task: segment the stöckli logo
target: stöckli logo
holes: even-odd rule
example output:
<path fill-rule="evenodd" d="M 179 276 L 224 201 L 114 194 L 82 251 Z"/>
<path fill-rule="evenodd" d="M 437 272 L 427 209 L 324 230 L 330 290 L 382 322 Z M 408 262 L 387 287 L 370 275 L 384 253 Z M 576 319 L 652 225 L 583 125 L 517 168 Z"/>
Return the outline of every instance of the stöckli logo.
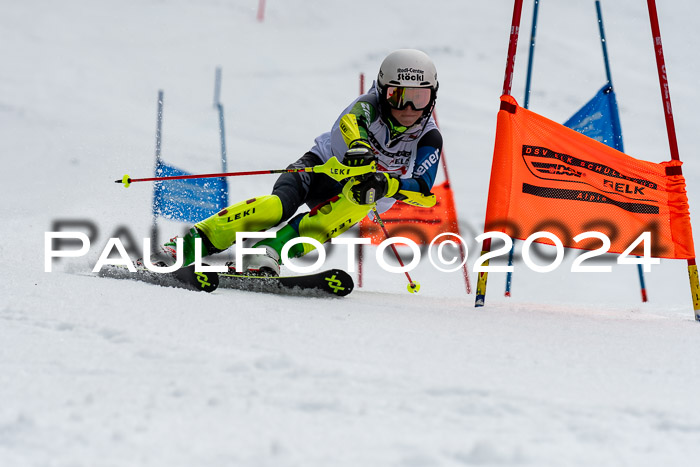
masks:
<path fill-rule="evenodd" d="M 411 81 L 422 82 L 426 80 L 424 78 L 425 74 L 424 70 L 409 67 L 405 68 L 397 68 L 397 76 L 399 80 L 406 81 Z"/>

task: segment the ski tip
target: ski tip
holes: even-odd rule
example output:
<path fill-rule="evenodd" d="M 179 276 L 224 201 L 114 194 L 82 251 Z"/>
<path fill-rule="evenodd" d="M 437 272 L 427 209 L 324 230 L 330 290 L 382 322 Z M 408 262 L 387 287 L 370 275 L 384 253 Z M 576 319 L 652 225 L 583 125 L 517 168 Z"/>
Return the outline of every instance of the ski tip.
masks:
<path fill-rule="evenodd" d="M 324 271 L 298 275 L 272 276 L 262 276 L 231 274 L 224 273 L 219 275 L 221 282 L 220 287 L 227 289 L 237 289 L 257 292 L 307 296 L 308 297 L 342 297 L 351 293 L 354 288 L 354 281 L 348 273 L 339 269 L 332 269 Z"/>
<path fill-rule="evenodd" d="M 333 269 L 323 273 L 325 284 L 325 289 L 335 296 L 343 297 L 351 293 L 354 288 L 354 282 L 351 276 L 345 271 L 338 269 Z"/>

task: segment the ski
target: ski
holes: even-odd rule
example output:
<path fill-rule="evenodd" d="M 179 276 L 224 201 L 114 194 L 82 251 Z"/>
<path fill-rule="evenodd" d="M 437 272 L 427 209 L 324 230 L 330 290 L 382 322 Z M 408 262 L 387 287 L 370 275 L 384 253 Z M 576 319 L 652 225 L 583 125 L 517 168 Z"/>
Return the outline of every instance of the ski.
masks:
<path fill-rule="evenodd" d="M 117 279 L 125 279 L 134 280 L 167 287 L 174 287 L 198 291 L 211 292 L 217 289 L 219 282 L 217 272 L 196 272 L 193 265 L 188 266 L 171 273 L 160 273 L 149 270 L 143 267 L 137 267 L 136 272 L 131 272 L 127 267 L 118 265 L 106 265 L 97 273 L 101 277 L 107 277 Z"/>
<path fill-rule="evenodd" d="M 236 274 L 218 273 L 219 288 L 235 289 L 258 292 L 312 296 L 345 296 L 352 292 L 354 285 L 352 277 L 344 271 L 339 269 L 332 269 L 310 274 L 290 276 L 256 276 Z"/>
<path fill-rule="evenodd" d="M 290 276 L 263 276 L 228 273 L 204 272 L 196 272 L 193 264 L 171 273 L 160 273 L 149 270 L 143 267 L 137 267 L 136 273 L 129 271 L 127 267 L 119 265 L 105 265 L 98 274 L 101 277 L 134 280 L 166 287 L 174 287 L 197 291 L 212 292 L 218 288 L 233 289 L 266 293 L 313 296 L 345 296 L 352 292 L 354 285 L 352 277 L 344 271 L 339 269 L 332 269 L 315 273 Z"/>

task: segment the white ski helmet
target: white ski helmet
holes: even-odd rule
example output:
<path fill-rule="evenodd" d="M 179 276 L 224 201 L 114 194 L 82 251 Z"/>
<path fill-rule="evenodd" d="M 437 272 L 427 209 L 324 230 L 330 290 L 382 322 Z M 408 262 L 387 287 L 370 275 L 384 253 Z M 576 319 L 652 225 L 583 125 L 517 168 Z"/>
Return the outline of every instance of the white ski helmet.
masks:
<path fill-rule="evenodd" d="M 380 67 L 377 80 L 377 86 L 379 95 L 380 111 L 385 119 L 389 119 L 391 107 L 401 109 L 410 104 L 415 110 L 424 110 L 424 116 L 429 116 L 432 112 L 434 106 L 438 88 L 437 72 L 432 59 L 422 51 L 414 49 L 400 49 L 391 53 L 385 58 Z M 388 92 L 396 88 L 428 88 L 430 92 L 417 94 L 412 98 L 392 98 L 393 94 Z"/>

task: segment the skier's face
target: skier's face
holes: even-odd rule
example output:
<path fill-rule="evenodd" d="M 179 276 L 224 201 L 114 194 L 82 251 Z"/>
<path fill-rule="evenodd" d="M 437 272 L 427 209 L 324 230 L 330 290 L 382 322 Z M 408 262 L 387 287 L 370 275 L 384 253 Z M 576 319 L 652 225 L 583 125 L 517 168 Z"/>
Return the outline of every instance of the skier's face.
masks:
<path fill-rule="evenodd" d="M 400 124 L 406 127 L 409 127 L 413 125 L 419 120 L 423 113 L 423 110 L 415 110 L 410 106 L 406 106 L 403 110 L 399 110 L 392 108 L 391 113 L 392 117 Z"/>

